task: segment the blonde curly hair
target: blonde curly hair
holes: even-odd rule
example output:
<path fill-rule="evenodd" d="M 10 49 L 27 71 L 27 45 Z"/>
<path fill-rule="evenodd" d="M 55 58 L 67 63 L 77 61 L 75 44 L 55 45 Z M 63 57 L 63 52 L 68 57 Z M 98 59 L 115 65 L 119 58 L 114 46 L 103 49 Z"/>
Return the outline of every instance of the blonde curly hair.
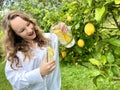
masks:
<path fill-rule="evenodd" d="M 17 35 L 11 27 L 10 22 L 12 20 L 17 17 L 21 17 L 24 20 L 29 22 L 33 24 L 36 35 L 36 39 L 35 37 L 34 41 L 37 42 L 39 47 L 43 47 L 42 46 L 47 44 L 49 40 L 43 36 L 42 32 L 43 34 L 43 32 L 38 26 L 35 20 L 29 15 L 23 12 L 19 11 L 11 11 L 7 13 L 4 17 L 2 21 L 3 33 L 3 43 L 2 41 L 3 49 L 4 53 L 5 51 L 6 60 L 9 60 L 11 62 L 11 66 L 13 69 L 12 64 L 15 63 L 16 63 L 16 66 L 19 65 L 19 59 L 16 54 L 18 50 L 19 51 L 23 52 L 26 56 L 30 56 L 28 54 L 28 52 L 30 48 L 27 42 L 22 38 Z"/>

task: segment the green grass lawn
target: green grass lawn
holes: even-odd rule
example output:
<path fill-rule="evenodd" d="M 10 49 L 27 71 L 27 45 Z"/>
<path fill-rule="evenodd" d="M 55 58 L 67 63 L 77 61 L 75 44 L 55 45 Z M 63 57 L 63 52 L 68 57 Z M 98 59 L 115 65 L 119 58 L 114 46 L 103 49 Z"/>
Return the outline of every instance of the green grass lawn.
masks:
<path fill-rule="evenodd" d="M 90 76 L 90 72 L 91 70 L 79 65 L 75 66 L 76 65 L 69 65 L 71 64 L 65 65 L 61 64 L 61 68 L 62 82 L 62 86 L 61 90 L 120 90 L 120 81 L 114 82 L 107 82 L 107 83 L 103 81 L 103 82 L 101 81 L 98 86 L 97 88 L 93 83 L 92 78 L 88 77 Z M 10 85 L 6 79 L 4 73 L 4 64 L 2 65 L 0 65 L 0 90 L 12 90 L 11 86 Z"/>
<path fill-rule="evenodd" d="M 4 64 L 0 64 L 0 90 L 12 90 L 12 89 L 8 81 L 6 80 L 4 72 Z"/>
<path fill-rule="evenodd" d="M 88 75 L 87 68 L 77 65 L 78 66 L 70 65 L 61 65 L 61 69 L 62 79 L 62 89 L 60 90 L 93 90 L 94 85 L 92 81 L 88 76 L 87 78 Z"/>

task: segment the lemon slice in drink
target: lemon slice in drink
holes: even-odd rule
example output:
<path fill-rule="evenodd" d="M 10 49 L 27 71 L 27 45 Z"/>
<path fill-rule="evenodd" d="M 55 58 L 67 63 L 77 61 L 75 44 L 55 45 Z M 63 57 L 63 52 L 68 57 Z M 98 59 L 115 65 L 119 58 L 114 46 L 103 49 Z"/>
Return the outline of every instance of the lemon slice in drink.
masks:
<path fill-rule="evenodd" d="M 54 32 L 58 37 L 61 44 L 66 45 L 71 42 L 72 39 L 72 35 L 68 32 L 64 34 L 63 34 L 61 30 L 53 30 L 53 34 Z"/>
<path fill-rule="evenodd" d="M 54 52 L 54 51 L 49 45 L 47 48 L 48 60 L 48 61 L 53 60 Z"/>
<path fill-rule="evenodd" d="M 67 43 L 70 43 L 72 40 L 72 35 L 68 32 L 64 34 L 64 37 Z"/>

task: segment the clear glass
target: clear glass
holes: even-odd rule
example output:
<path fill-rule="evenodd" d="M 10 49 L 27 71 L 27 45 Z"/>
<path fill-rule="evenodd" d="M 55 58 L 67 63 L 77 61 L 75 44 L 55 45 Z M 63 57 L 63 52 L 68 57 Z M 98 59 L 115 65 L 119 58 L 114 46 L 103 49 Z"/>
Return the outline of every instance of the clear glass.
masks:
<path fill-rule="evenodd" d="M 64 33 L 60 30 L 53 30 L 51 31 L 57 35 L 60 42 L 60 44 L 61 44 L 67 48 L 68 48 L 72 47 L 75 43 L 75 41 L 72 35 L 71 29 L 68 25 L 68 29 L 66 33 Z"/>
<path fill-rule="evenodd" d="M 48 62 L 52 60 L 54 60 L 54 51 L 55 45 L 53 46 L 51 42 L 49 42 L 47 48 L 47 60 Z M 50 37 L 51 39 L 51 35 L 50 33 Z"/>

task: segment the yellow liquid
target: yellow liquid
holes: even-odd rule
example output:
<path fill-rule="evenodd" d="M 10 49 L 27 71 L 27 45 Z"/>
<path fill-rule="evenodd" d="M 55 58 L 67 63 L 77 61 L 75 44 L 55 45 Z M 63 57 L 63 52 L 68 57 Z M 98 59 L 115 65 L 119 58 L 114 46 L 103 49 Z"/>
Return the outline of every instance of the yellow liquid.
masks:
<path fill-rule="evenodd" d="M 52 49 L 49 45 L 47 48 L 47 56 L 48 62 L 52 60 L 53 60 L 54 52 L 53 47 Z"/>
<path fill-rule="evenodd" d="M 73 38 L 72 39 L 72 34 L 69 32 L 65 33 L 65 34 L 61 32 L 63 31 L 59 30 L 53 30 L 53 34 L 54 33 L 58 36 L 59 40 L 62 45 L 66 45 L 70 43 L 71 42 Z"/>

